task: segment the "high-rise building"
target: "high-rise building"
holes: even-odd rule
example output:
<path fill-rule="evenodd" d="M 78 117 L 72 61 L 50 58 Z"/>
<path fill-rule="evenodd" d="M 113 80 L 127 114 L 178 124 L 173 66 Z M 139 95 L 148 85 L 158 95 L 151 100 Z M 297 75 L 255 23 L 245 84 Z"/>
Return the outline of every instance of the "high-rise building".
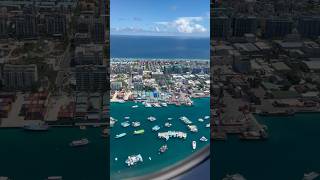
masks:
<path fill-rule="evenodd" d="M 5 89 L 10 90 L 28 90 L 32 88 L 38 80 L 37 70 L 37 66 L 35 64 L 25 65 L 17 65 L 5 64 L 3 68 L 3 84 Z"/>
<path fill-rule="evenodd" d="M 301 36 L 304 37 L 311 38 L 315 38 L 319 36 L 320 36 L 320 17 L 303 17 L 299 19 L 298 24 L 298 30 Z"/>
<path fill-rule="evenodd" d="M 104 65 L 80 65 L 76 67 L 76 87 L 77 91 L 96 92 L 102 91 L 102 92 L 106 91 L 107 87 L 107 67 Z"/>
<path fill-rule="evenodd" d="M 214 38 L 227 38 L 229 34 L 230 28 L 230 21 L 228 17 L 226 16 L 217 16 L 219 17 L 215 17 L 211 18 L 211 36 Z"/>
<path fill-rule="evenodd" d="M 264 37 L 267 38 L 276 38 L 283 37 L 289 34 L 291 34 L 293 26 L 293 22 L 291 20 L 287 19 L 281 19 L 275 18 L 277 19 L 270 18 L 265 21 Z"/>
<path fill-rule="evenodd" d="M 103 63 L 103 47 L 102 45 L 92 44 L 83 44 L 75 48 L 75 63 L 78 65 L 91 65 L 89 64 L 96 65 L 102 65 Z"/>
<path fill-rule="evenodd" d="M 243 35 L 249 33 L 256 34 L 257 28 L 257 18 L 252 16 L 248 17 L 237 17 L 233 19 L 232 27 L 233 29 L 233 36 L 240 37 L 245 36 Z"/>
<path fill-rule="evenodd" d="M 47 35 L 54 36 L 64 36 L 66 33 L 67 23 L 66 16 L 62 14 L 47 14 L 45 18 L 46 24 L 46 29 Z"/>

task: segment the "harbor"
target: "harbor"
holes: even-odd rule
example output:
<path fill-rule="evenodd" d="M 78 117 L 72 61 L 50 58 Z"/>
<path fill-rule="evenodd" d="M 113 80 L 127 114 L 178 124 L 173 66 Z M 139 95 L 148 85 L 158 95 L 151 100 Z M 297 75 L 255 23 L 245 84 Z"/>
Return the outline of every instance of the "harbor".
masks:
<path fill-rule="evenodd" d="M 182 160 L 208 145 L 210 142 L 205 140 L 210 138 L 210 128 L 205 125 L 211 121 L 205 117 L 209 115 L 209 98 L 195 98 L 192 106 L 180 106 L 170 105 L 162 108 L 152 107 L 150 108 L 143 106 L 142 102 L 111 103 L 111 118 L 115 121 L 110 132 L 110 153 L 111 175 L 111 179 L 120 179 L 144 175 L 155 172 L 174 164 Z M 191 132 L 187 124 L 180 120 L 181 117 L 186 117 L 198 128 L 198 132 Z M 132 125 L 124 127 L 120 124 L 129 120 L 129 124 L 136 121 L 140 122 L 140 126 L 136 127 Z M 144 130 L 143 133 L 135 134 L 134 131 Z M 115 138 L 123 133 L 127 133 L 120 138 Z M 136 108 L 131 108 L 134 106 L 139 106 Z M 204 121 L 198 121 L 199 118 Z M 127 166 L 129 162 L 130 167 Z"/>

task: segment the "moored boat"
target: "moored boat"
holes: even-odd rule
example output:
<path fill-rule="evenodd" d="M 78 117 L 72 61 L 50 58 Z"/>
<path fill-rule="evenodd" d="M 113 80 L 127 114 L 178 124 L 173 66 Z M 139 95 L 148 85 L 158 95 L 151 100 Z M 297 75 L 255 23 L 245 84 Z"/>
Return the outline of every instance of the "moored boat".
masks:
<path fill-rule="evenodd" d="M 72 141 L 69 145 L 72 147 L 84 146 L 88 144 L 89 144 L 90 141 L 88 139 L 84 138 L 85 139 L 76 140 Z"/>

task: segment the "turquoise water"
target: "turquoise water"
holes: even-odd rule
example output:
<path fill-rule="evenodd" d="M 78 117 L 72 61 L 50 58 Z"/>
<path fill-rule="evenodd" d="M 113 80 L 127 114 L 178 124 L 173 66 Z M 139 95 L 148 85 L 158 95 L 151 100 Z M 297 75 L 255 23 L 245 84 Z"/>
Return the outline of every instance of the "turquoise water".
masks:
<path fill-rule="evenodd" d="M 15 180 L 42 180 L 49 176 L 63 176 L 63 180 L 104 180 L 109 177 L 108 171 L 105 170 L 109 168 L 108 157 L 107 139 L 101 138 L 101 128 L 87 128 L 87 130 L 81 130 L 78 128 L 64 127 L 58 128 L 52 128 L 47 132 L 28 132 L 21 129 L 0 129 L 0 176 L 8 176 Z M 69 147 L 69 143 L 73 140 L 80 139 L 82 138 L 88 138 L 91 143 L 84 147 L 78 148 L 73 148 Z"/>
<path fill-rule="evenodd" d="M 110 145 L 111 179 L 122 179 L 128 177 L 143 175 L 160 170 L 180 161 L 187 157 L 196 151 L 209 144 L 209 142 L 202 142 L 198 140 L 204 135 L 209 140 L 210 129 L 205 127 L 205 124 L 209 123 L 209 120 L 204 120 L 204 122 L 199 122 L 197 119 L 209 115 L 209 98 L 203 98 L 199 99 L 194 99 L 194 106 L 190 107 L 182 106 L 178 107 L 170 104 L 168 107 L 156 108 L 146 108 L 140 103 L 129 102 L 121 104 L 122 103 L 111 103 L 111 116 L 119 121 L 111 128 Z M 154 132 L 150 129 L 155 125 L 161 126 L 161 128 L 158 132 L 162 132 L 170 130 L 176 130 L 188 132 L 187 140 L 175 139 L 166 140 L 157 138 L 157 132 Z M 141 154 L 144 160 L 143 162 L 132 167 L 127 167 L 125 161 L 128 155 L 132 155 L 135 154 Z M 198 133 L 193 133 L 189 131 L 182 121 L 177 118 L 182 116 L 186 116 L 198 126 Z M 125 121 L 124 116 L 129 116 L 131 121 L 141 121 L 141 126 L 136 128 L 130 126 L 126 128 L 122 127 L 120 123 Z M 160 155 L 158 153 L 159 148 L 164 144 L 168 144 L 168 150 L 164 153 Z M 145 129 L 145 133 L 142 135 L 133 135 L 133 131 L 136 129 L 141 129 Z M 169 122 L 173 125 L 169 128 L 163 126 L 169 117 L 174 118 Z M 119 139 L 114 139 L 115 135 L 125 132 L 128 135 Z M 191 140 L 197 140 L 197 150 L 192 150 Z M 157 118 L 157 120 L 151 123 L 146 117 L 153 116 Z M 134 105 L 139 105 L 139 108 L 130 108 Z M 147 159 L 150 156 L 152 160 Z M 115 160 L 116 156 L 119 160 Z"/>
<path fill-rule="evenodd" d="M 258 117 L 259 121 L 268 126 L 269 135 L 269 139 L 265 141 L 240 141 L 234 136 L 228 136 L 228 140 L 225 142 L 219 142 L 215 141 L 211 146 L 212 150 L 211 153 L 213 156 L 211 168 L 212 176 L 215 180 L 219 180 L 227 174 L 239 173 L 244 175 L 249 180 L 302 180 L 303 174 L 313 171 L 320 172 L 320 114 L 314 113 L 302 113 L 292 117 Z"/>

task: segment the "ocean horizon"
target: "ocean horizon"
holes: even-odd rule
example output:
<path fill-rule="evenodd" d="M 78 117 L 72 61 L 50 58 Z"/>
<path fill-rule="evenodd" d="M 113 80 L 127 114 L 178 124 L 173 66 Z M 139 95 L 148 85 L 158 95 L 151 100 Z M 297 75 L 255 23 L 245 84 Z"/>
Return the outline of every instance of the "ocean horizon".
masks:
<path fill-rule="evenodd" d="M 159 36 L 127 35 L 110 35 L 110 58 L 126 58 L 163 59 L 210 59 L 210 37 L 169 36 Z"/>

